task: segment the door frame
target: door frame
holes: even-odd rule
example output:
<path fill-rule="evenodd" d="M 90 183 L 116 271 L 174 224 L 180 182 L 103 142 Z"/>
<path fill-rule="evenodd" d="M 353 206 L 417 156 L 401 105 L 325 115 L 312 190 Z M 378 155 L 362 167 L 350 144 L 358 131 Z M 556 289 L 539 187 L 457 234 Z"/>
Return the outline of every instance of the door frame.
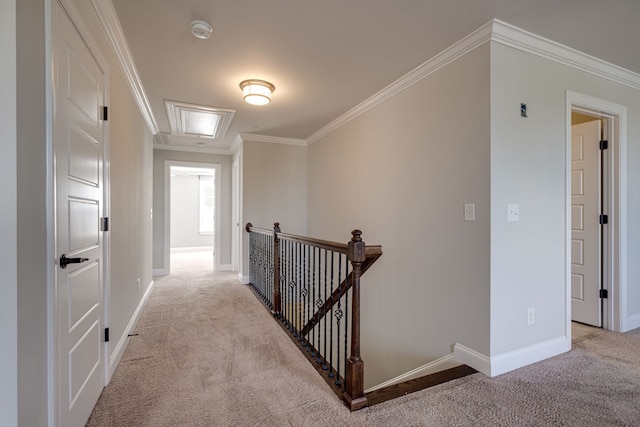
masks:
<path fill-rule="evenodd" d="M 53 19 L 56 3 L 69 18 L 103 72 L 103 106 L 109 106 L 110 68 L 107 61 L 72 0 L 45 0 L 45 62 L 51 65 L 45 70 L 46 83 L 45 81 L 46 102 L 45 108 L 46 124 L 47 170 L 46 196 L 47 200 L 46 221 L 47 259 L 47 377 L 48 425 L 60 425 L 61 405 L 63 401 L 58 397 L 59 375 L 57 367 L 60 360 L 59 335 L 58 325 L 59 319 L 59 311 L 57 305 L 58 295 L 57 270 L 57 220 L 55 215 L 57 203 L 55 187 L 56 179 L 54 143 L 55 103 L 54 95 L 57 90 L 54 84 L 53 66 L 54 62 L 53 42 L 55 29 Z M 102 308 L 103 328 L 109 327 L 110 323 L 110 243 L 110 233 L 106 232 L 103 235 L 103 245 L 102 256 L 103 268 L 102 279 L 103 283 Z M 103 121 L 104 138 L 103 145 L 103 184 L 102 217 L 110 217 L 109 121 Z M 110 348 L 109 343 L 103 340 L 101 352 L 104 359 L 104 385 L 108 385 L 111 379 Z"/>
<path fill-rule="evenodd" d="M 236 158 L 232 163 L 232 234 L 231 259 L 232 271 L 239 271 L 239 267 L 240 251 L 239 253 L 241 235 L 240 228 L 241 217 L 240 216 L 240 159 Z"/>
<path fill-rule="evenodd" d="M 170 274 L 170 235 L 171 229 L 170 225 L 171 221 L 170 213 L 171 189 L 171 166 L 214 169 L 215 173 L 215 206 L 214 210 L 215 214 L 214 229 L 214 271 L 221 271 L 220 254 L 220 233 L 221 211 L 221 165 L 217 163 L 210 163 L 171 160 L 164 160 L 164 238 L 163 269 L 159 271 L 159 275 L 166 275 Z"/>
<path fill-rule="evenodd" d="M 626 202 L 627 186 L 626 178 L 627 126 L 627 107 L 604 100 L 567 90 L 566 97 L 565 177 L 565 217 L 566 223 L 565 266 L 566 274 L 565 279 L 566 321 L 565 330 L 567 337 L 571 339 L 571 124 L 571 111 L 581 112 L 603 120 L 604 132 L 608 139 L 609 145 L 604 161 L 602 173 L 605 181 L 602 190 L 604 212 L 609 218 L 608 226 L 603 229 L 602 238 L 602 287 L 608 291 L 608 298 L 603 301 L 602 323 L 604 329 L 622 332 L 627 330 L 627 315 L 626 311 L 627 289 L 626 267 L 627 263 L 627 248 L 626 239 L 627 233 Z"/>

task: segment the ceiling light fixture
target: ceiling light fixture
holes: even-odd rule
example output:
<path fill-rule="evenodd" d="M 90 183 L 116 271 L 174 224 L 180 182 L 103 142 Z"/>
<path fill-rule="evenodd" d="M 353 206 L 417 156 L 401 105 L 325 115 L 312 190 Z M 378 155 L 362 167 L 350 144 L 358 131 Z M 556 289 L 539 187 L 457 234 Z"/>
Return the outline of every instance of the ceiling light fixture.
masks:
<path fill-rule="evenodd" d="M 210 24 L 203 21 L 195 20 L 191 22 L 191 30 L 193 35 L 199 39 L 206 39 L 210 38 L 213 30 Z"/>
<path fill-rule="evenodd" d="M 254 79 L 251 79 L 240 82 L 240 87 L 243 92 L 243 95 L 246 102 L 253 105 L 267 105 L 271 100 L 272 93 L 275 89 L 274 85 L 266 81 Z"/>

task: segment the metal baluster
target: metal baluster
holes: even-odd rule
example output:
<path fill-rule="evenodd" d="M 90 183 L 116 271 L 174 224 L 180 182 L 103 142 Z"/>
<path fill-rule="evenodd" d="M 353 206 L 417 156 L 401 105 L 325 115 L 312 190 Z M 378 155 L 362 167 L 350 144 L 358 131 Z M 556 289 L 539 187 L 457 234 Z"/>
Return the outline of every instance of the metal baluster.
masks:
<path fill-rule="evenodd" d="M 337 353 L 336 364 L 337 362 L 336 372 L 337 374 L 335 384 L 340 387 L 341 384 L 340 376 L 341 358 L 341 337 L 340 333 L 341 327 L 341 319 L 343 315 L 343 312 L 341 308 L 341 304 L 342 296 L 339 288 L 338 291 L 338 307 L 335 314 L 336 318 L 337 333 L 336 337 L 337 345 Z M 338 257 L 338 286 L 340 286 L 340 281 L 342 266 L 342 257 L 340 254 Z"/>
<path fill-rule="evenodd" d="M 305 245 L 307 252 L 306 256 L 304 257 L 305 261 L 305 270 L 307 277 L 305 289 L 307 293 L 307 299 L 304 305 L 304 313 L 302 326 L 304 327 L 311 318 L 311 313 L 313 313 L 312 307 L 313 291 L 311 288 L 311 246 Z M 309 344 L 309 332 L 306 333 L 308 334 L 304 337 L 305 341 L 305 347 L 307 351 L 311 351 L 311 344 Z"/>
<path fill-rule="evenodd" d="M 318 356 L 318 363 L 320 363 L 326 358 L 327 354 L 327 316 L 324 316 L 324 326 L 323 330 L 324 340 L 324 344 L 321 350 L 319 347 Z M 322 275 L 324 283 L 324 291 L 323 298 L 325 302 L 327 299 L 327 251 L 328 250 L 324 249 L 324 274 Z M 322 369 L 327 370 L 327 364 L 325 359 L 324 365 L 322 365 Z M 324 355 L 321 357 L 319 356 Z"/>
<path fill-rule="evenodd" d="M 330 338 L 329 345 L 330 346 L 329 353 L 329 367 L 333 368 L 333 344 L 334 340 L 333 335 L 333 319 L 331 319 L 330 324 L 330 329 L 329 334 Z M 330 277 L 330 295 L 333 295 L 334 291 L 334 253 L 332 250 L 331 254 Z M 331 315 L 334 316 L 334 308 L 335 304 L 331 304 Z M 329 377 L 333 378 L 334 374 L 332 369 L 329 369 Z"/>
<path fill-rule="evenodd" d="M 345 261 L 345 301 L 344 310 L 345 314 L 344 316 L 345 320 L 344 327 L 345 334 L 344 339 L 344 365 L 346 370 L 348 355 L 349 355 L 348 346 L 349 324 L 349 299 L 348 295 L 349 289 L 348 277 L 349 269 L 349 263 L 346 255 L 342 255 L 341 258 L 344 257 Z M 347 377 L 346 372 L 342 376 L 344 379 L 344 388 L 347 389 Z"/>
<path fill-rule="evenodd" d="M 313 301 L 316 295 L 316 270 L 317 266 L 316 259 L 316 248 L 315 246 L 311 248 L 312 257 L 311 260 L 312 281 L 312 285 L 311 300 Z M 309 332 L 311 351 L 310 356 L 315 358 L 316 354 L 317 341 L 315 339 L 313 327 Z M 312 305 L 311 310 L 311 318 L 316 310 Z M 318 300 L 316 300 L 314 305 L 317 306 L 317 302 L 320 300 L 318 291 Z"/>

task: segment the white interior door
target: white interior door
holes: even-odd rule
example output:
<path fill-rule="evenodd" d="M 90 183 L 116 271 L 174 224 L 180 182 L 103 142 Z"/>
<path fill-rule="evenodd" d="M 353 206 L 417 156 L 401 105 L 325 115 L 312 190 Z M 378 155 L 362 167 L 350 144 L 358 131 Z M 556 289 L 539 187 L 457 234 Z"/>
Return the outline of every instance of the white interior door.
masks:
<path fill-rule="evenodd" d="M 56 253 L 58 260 L 56 271 L 56 314 L 57 324 L 56 361 L 57 413 L 59 426 L 84 426 L 105 384 L 103 325 L 103 241 L 99 225 L 103 207 L 103 148 L 105 131 L 101 113 L 104 100 L 105 75 L 82 38 L 58 3 L 55 3 L 53 40 L 54 82 L 54 147 L 56 191 Z M 63 256 L 73 262 L 64 266 Z"/>
<path fill-rule="evenodd" d="M 572 320 L 595 326 L 602 327 L 601 302 L 599 293 L 601 286 L 601 226 L 599 220 L 601 209 L 601 152 L 599 146 L 601 131 L 601 124 L 599 120 L 572 126 L 571 157 L 571 215 L 572 229 L 571 258 L 572 272 L 571 276 Z"/>

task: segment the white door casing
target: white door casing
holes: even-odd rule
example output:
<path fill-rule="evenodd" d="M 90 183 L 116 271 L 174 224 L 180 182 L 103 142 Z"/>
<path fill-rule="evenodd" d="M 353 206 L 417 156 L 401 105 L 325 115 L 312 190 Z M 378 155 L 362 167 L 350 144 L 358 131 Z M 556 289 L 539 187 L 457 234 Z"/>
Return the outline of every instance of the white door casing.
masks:
<path fill-rule="evenodd" d="M 599 327 L 602 326 L 601 302 L 599 293 L 601 286 L 601 226 L 599 220 L 601 209 L 601 152 L 599 146 L 601 134 L 601 120 L 597 120 L 572 126 L 571 150 L 571 311 L 573 320 Z"/>
<path fill-rule="evenodd" d="M 106 103 L 106 75 L 93 54 L 61 6 L 56 1 L 53 13 L 53 78 L 54 96 L 53 139 L 55 194 L 55 247 L 57 262 L 55 273 L 55 356 L 56 412 L 57 424 L 71 427 L 84 426 L 106 382 L 104 330 L 104 265 L 103 234 L 100 230 L 100 219 L 104 214 L 104 149 L 106 141 L 106 127 L 101 110 Z M 69 264 L 64 269 L 61 260 L 62 255 L 82 262 Z"/>

